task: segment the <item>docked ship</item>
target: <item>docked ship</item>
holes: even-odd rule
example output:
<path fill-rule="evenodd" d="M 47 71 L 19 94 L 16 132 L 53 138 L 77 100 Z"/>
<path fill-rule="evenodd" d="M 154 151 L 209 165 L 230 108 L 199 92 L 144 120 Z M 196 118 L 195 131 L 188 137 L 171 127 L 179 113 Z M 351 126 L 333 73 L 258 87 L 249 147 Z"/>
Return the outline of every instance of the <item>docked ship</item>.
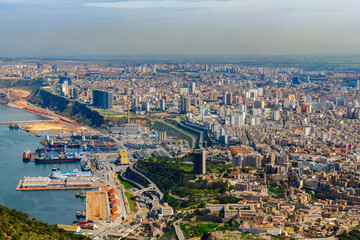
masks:
<path fill-rule="evenodd" d="M 69 177 L 92 177 L 92 173 L 90 172 L 82 172 L 77 170 L 79 169 L 75 169 L 72 171 L 62 172 L 58 171 L 54 171 L 48 176 L 52 179 L 60 179 L 65 180 Z"/>
<path fill-rule="evenodd" d="M 91 168 L 91 164 L 90 160 L 89 160 L 85 157 L 81 159 L 80 164 L 83 171 L 89 171 Z"/>
<path fill-rule="evenodd" d="M 26 149 L 23 153 L 23 161 L 30 161 L 31 159 L 31 151 L 28 149 Z"/>
<path fill-rule="evenodd" d="M 47 152 L 39 152 L 39 153 L 38 157 L 35 157 L 35 162 L 47 162 L 51 163 L 58 162 L 69 162 L 80 161 L 83 157 L 83 152 L 81 151 L 68 151 L 56 152 L 58 151 L 51 152 L 45 151 Z"/>
<path fill-rule="evenodd" d="M 77 210 L 76 215 L 77 218 L 81 218 L 82 216 L 82 211 L 81 210 Z"/>
<path fill-rule="evenodd" d="M 11 123 L 10 122 L 9 127 L 12 131 L 14 128 L 15 130 L 19 129 L 19 125 L 15 123 Z"/>

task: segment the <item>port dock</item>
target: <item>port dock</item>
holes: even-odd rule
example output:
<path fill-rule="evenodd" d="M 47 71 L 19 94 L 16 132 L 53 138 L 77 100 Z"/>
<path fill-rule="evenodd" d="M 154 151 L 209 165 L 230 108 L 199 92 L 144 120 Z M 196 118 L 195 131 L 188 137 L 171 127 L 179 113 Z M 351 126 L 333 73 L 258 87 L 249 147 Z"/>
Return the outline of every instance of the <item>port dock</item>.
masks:
<path fill-rule="evenodd" d="M 100 182 L 94 181 L 87 179 L 69 179 L 69 178 L 65 180 L 61 179 L 52 179 L 48 177 L 25 177 L 24 179 L 20 179 L 18 184 L 16 188 L 17 191 L 30 191 L 51 190 L 74 189 L 95 189 L 103 187 Z"/>
<path fill-rule="evenodd" d="M 37 187 L 27 188 L 22 188 L 21 185 L 21 180 L 20 180 L 16 188 L 16 191 L 37 191 L 54 190 L 72 190 L 89 189 L 100 189 L 104 186 L 85 186 L 79 187 L 81 186 L 73 187 L 65 187 L 67 186 L 59 187 L 41 187 L 35 188 Z"/>

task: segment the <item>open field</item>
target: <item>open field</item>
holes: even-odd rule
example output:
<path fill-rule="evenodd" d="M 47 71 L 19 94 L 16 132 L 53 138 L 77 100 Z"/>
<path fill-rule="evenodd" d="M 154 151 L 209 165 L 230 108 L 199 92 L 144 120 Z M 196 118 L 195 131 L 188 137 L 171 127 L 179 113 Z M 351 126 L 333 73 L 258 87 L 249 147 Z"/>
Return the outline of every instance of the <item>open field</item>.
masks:
<path fill-rule="evenodd" d="M 53 136 L 54 135 L 60 134 L 64 135 L 64 132 L 69 132 L 69 134 L 71 134 L 70 132 L 84 131 L 87 130 L 87 127 L 79 126 L 73 124 L 58 120 L 51 120 L 46 122 L 32 123 L 24 124 L 20 124 L 20 127 L 26 130 L 27 131 L 37 134 L 39 134 L 39 132 L 45 132 L 43 131 L 50 132 L 54 132 Z"/>
<path fill-rule="evenodd" d="M 86 202 L 87 220 L 91 220 L 95 221 L 99 220 L 103 220 L 109 217 L 110 213 L 109 205 L 108 201 L 107 192 L 105 191 L 87 191 Z"/>

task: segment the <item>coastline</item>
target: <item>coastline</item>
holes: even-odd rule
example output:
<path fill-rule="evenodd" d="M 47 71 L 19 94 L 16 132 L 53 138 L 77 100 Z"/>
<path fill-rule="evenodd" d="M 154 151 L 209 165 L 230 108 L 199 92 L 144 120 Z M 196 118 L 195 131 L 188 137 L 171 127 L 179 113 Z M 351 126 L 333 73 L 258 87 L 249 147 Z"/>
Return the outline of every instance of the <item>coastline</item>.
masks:
<path fill-rule="evenodd" d="M 36 136 L 40 136 L 43 135 L 39 132 L 52 132 L 52 135 L 69 135 L 73 132 L 81 131 L 88 131 L 93 132 L 94 130 L 89 127 L 80 124 L 68 118 L 59 115 L 54 113 L 49 110 L 41 108 L 30 103 L 25 100 L 26 97 L 30 95 L 30 92 L 18 89 L 1 89 L 1 92 L 8 92 L 7 101 L 2 101 L 0 104 L 4 104 L 9 107 L 29 112 L 46 118 L 46 120 L 42 121 L 30 123 L 20 123 L 19 128 L 25 131 L 32 133 Z"/>

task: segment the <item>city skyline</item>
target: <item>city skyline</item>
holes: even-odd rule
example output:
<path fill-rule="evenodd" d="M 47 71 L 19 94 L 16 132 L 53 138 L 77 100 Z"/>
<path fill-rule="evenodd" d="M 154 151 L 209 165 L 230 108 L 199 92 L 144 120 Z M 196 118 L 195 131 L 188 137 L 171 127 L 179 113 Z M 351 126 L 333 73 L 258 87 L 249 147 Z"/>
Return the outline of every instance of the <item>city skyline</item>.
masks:
<path fill-rule="evenodd" d="M 104 2 L 91 0 L 87 1 L 53 1 L 0 0 L 0 31 L 1 57 L 43 57 L 123 55 L 143 54 L 148 55 L 234 55 L 341 54 L 360 54 L 360 48 L 357 43 L 360 36 L 355 30 L 360 19 L 357 15 L 360 4 L 354 0 L 344 1 L 335 0 L 327 1 L 266 1 L 262 0 L 254 1 L 119 1 Z"/>

